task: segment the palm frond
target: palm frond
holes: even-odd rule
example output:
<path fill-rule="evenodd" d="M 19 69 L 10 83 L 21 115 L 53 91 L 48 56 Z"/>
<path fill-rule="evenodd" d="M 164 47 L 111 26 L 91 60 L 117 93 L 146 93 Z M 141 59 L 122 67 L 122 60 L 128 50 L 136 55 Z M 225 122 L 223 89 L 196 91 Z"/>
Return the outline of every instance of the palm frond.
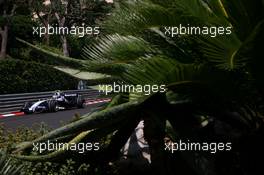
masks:
<path fill-rule="evenodd" d="M 229 20 L 232 24 L 235 32 L 238 36 L 240 40 L 244 41 L 253 30 L 256 25 L 263 19 L 263 3 L 259 0 L 254 1 L 240 0 L 239 1 L 235 0 L 221 0 L 224 6 L 229 17 Z"/>
<path fill-rule="evenodd" d="M 90 71 L 95 72 L 108 74 L 117 76 L 126 69 L 127 65 L 140 57 L 160 53 L 158 49 L 153 47 L 147 42 L 141 38 L 130 36 L 121 36 L 117 34 L 113 35 L 110 35 L 103 38 L 91 46 L 89 47 L 85 47 L 83 51 L 83 56 L 87 62 L 87 67 Z"/>
<path fill-rule="evenodd" d="M 222 16 L 226 18 L 230 18 L 229 17 L 227 13 L 226 9 L 222 1 L 224 0 L 215 0 L 213 1 L 209 0 L 205 0 L 205 1 L 212 10 L 213 12 L 219 16 Z"/>
<path fill-rule="evenodd" d="M 174 18 L 172 15 L 173 8 L 169 9 L 162 6 L 158 4 L 155 4 L 149 1 L 139 1 L 136 3 L 128 3 L 123 5 L 121 9 L 116 11 L 110 19 L 106 22 L 105 27 L 111 31 L 113 32 L 117 32 L 125 35 L 128 34 L 137 34 L 147 29 L 149 29 L 155 27 L 168 26 L 175 25 L 178 18 Z"/>
<path fill-rule="evenodd" d="M 23 44 L 24 44 L 35 50 L 39 51 L 39 52 L 49 56 L 53 59 L 54 63 L 54 65 L 57 65 L 56 62 L 59 62 L 60 65 L 69 66 L 67 67 L 77 68 L 82 70 L 86 70 L 85 66 L 86 62 L 84 60 L 80 60 L 69 57 L 64 56 L 44 49 L 40 47 L 34 45 L 26 41 L 19 38 L 16 38 L 16 40 Z"/>
<path fill-rule="evenodd" d="M 103 79 L 110 78 L 110 76 L 105 74 L 94 73 L 94 72 L 81 71 L 77 69 L 73 69 L 64 67 L 60 67 L 56 66 L 54 68 L 61 71 L 66 73 L 70 75 L 79 79 L 86 80 L 90 80 Z"/>
<path fill-rule="evenodd" d="M 87 61 L 87 65 L 86 69 L 90 72 L 98 73 L 100 74 L 104 74 L 117 78 L 119 78 L 120 72 L 126 71 L 125 70 L 128 64 L 124 63 L 112 62 L 110 61 L 103 63 L 98 62 L 94 61 Z"/>
<path fill-rule="evenodd" d="M 69 124 L 62 127 L 54 130 L 26 144 L 20 145 L 16 151 L 17 152 L 33 146 L 32 143 L 43 142 L 47 141 L 47 140 L 56 138 L 69 133 L 77 133 L 79 132 L 91 130 L 103 127 L 111 126 L 112 124 L 117 123 L 125 119 L 129 116 L 125 115 L 123 115 L 127 112 L 133 114 L 139 107 L 139 105 L 143 102 L 135 101 L 134 102 L 130 102 L 119 105 L 109 109 L 106 109 L 102 111 L 90 114 L 84 115 L 81 119 Z"/>
<path fill-rule="evenodd" d="M 23 164 L 18 165 L 13 161 L 12 160 L 12 159 L 7 156 L 6 153 L 5 153 L 1 151 L 0 154 L 0 174 L 3 175 L 16 175 L 20 174 L 21 169 L 23 168 Z"/>
<path fill-rule="evenodd" d="M 226 35 L 214 37 L 206 36 L 202 36 L 198 38 L 198 42 L 200 43 L 201 52 L 202 52 L 209 62 L 213 62 L 216 66 L 216 67 L 228 70 L 232 70 L 238 68 L 242 66 L 246 63 L 247 59 L 243 57 L 242 57 L 238 54 L 240 51 L 242 44 L 235 34 L 233 34 L 226 36 Z"/>
<path fill-rule="evenodd" d="M 189 24 L 196 27 L 200 26 L 215 27 L 219 26 L 226 27 L 231 27 L 232 25 L 228 20 L 229 18 L 226 7 L 222 1 L 207 2 L 200 0 L 167 0 L 165 4 L 170 4 L 170 6 L 165 5 L 155 0 L 150 1 L 139 1 L 136 3 L 131 3 L 115 13 L 113 17 L 109 20 L 108 28 L 113 29 L 120 33 L 124 31 L 128 34 L 133 34 L 137 35 L 144 30 L 149 29 L 167 40 L 167 44 L 176 46 L 181 53 L 185 53 L 173 40 L 162 34 L 161 28 L 168 26 L 179 26 L 180 24 L 189 26 Z M 206 35 L 201 35 L 196 37 L 201 45 L 201 51 L 208 60 L 206 61 L 212 62 L 219 68 L 230 70 L 235 69 L 243 65 L 247 61 L 240 54 L 239 55 L 242 43 L 236 34 L 234 29 L 232 34 L 213 37 L 210 37 Z M 184 38 L 192 39 L 192 36 L 188 36 Z"/>
<path fill-rule="evenodd" d="M 85 59 L 89 59 L 98 63 L 102 63 L 109 62 L 110 60 L 116 63 L 126 63 L 130 61 L 132 61 L 137 58 L 143 56 L 157 52 L 157 49 L 152 48 L 149 43 L 140 38 L 132 36 L 121 36 L 118 34 L 113 34 L 115 35 L 110 35 L 100 39 L 99 42 L 94 43 L 92 46 L 86 47 L 83 50 L 83 56 Z"/>
<path fill-rule="evenodd" d="M 148 1 L 139 1 L 136 3 L 129 3 L 122 6 L 121 10 L 115 12 L 108 22 L 106 23 L 106 27 L 114 32 L 125 34 L 136 34 L 143 31 L 143 30 L 150 29 L 154 27 L 174 26 L 178 26 L 179 24 L 206 25 L 229 25 L 227 19 L 217 15 L 204 1 L 200 0 L 167 0 L 165 4 L 155 0 L 150 0 Z"/>
<path fill-rule="evenodd" d="M 145 57 L 140 59 L 134 63 L 130 65 L 122 77 L 127 82 L 133 84 L 139 84 L 143 85 L 146 84 L 151 85 L 155 84 L 162 85 L 168 85 L 176 82 L 191 81 L 195 78 L 194 77 L 195 73 L 197 73 L 195 66 L 192 64 L 182 64 L 174 60 L 174 59 L 156 56 L 154 57 Z"/>

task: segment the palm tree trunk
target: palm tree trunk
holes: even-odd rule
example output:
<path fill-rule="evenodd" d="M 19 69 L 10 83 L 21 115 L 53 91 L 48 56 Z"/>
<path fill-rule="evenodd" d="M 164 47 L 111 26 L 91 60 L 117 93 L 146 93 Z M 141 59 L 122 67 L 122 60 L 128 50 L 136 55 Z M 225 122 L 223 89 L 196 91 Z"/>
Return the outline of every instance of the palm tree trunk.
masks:
<path fill-rule="evenodd" d="M 166 158 L 164 150 L 165 127 L 165 120 L 160 118 L 150 111 L 144 118 L 144 137 L 148 143 L 149 145 L 151 157 L 151 164 L 153 172 L 153 174 L 158 175 L 169 174 L 167 169 L 166 166 Z"/>
<path fill-rule="evenodd" d="M 45 33 L 44 39 L 47 46 L 49 46 L 50 42 L 50 34 L 49 36 L 48 32 Z M 47 32 L 48 31 L 49 19 L 43 23 L 45 23 L 45 26 L 46 30 Z"/>
<path fill-rule="evenodd" d="M 1 38 L 1 46 L 0 59 L 4 59 L 6 56 L 7 45 L 8 35 L 8 27 L 6 24 L 4 27 L 4 30 L 0 30 Z"/>
<path fill-rule="evenodd" d="M 60 37 L 62 45 L 63 53 L 63 55 L 69 57 L 69 55 L 68 44 L 67 39 L 65 35 L 66 34 L 62 34 Z M 59 27 L 64 28 L 65 26 L 65 20 L 66 20 L 65 16 L 60 16 L 58 12 L 55 12 L 54 14 L 57 19 L 59 26 Z M 67 9 L 65 13 L 64 15 L 68 14 L 67 13 Z"/>
<path fill-rule="evenodd" d="M 66 36 L 62 35 L 61 38 L 63 53 L 63 55 L 69 57 L 68 44 Z"/>

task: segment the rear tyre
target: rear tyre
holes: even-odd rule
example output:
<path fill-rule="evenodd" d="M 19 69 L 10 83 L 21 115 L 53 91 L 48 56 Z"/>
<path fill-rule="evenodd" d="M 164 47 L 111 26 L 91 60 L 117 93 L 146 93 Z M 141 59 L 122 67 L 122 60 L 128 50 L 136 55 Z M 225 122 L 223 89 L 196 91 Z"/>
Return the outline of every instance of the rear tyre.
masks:
<path fill-rule="evenodd" d="M 57 101 L 53 100 L 49 100 L 48 103 L 48 112 L 57 112 L 58 110 L 58 106 Z"/>
<path fill-rule="evenodd" d="M 77 107 L 80 108 L 84 108 L 85 106 L 85 102 L 84 98 L 80 95 L 78 95 L 77 100 Z"/>

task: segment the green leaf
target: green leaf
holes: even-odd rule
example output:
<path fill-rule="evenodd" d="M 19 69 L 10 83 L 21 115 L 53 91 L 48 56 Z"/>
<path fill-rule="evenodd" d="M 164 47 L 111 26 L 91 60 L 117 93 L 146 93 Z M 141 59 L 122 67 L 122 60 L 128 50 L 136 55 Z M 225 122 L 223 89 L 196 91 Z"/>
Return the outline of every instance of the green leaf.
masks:
<path fill-rule="evenodd" d="M 197 39 L 200 45 L 201 51 L 207 59 L 208 62 L 214 63 L 215 66 L 219 68 L 229 70 L 233 70 L 243 66 L 247 60 L 246 58 L 242 57 L 238 54 L 241 48 L 242 44 L 235 34 L 230 34 L 232 35 L 219 35 L 215 37 L 206 36 L 206 35 L 202 36 Z"/>
<path fill-rule="evenodd" d="M 83 50 L 83 56 L 85 59 L 89 59 L 99 64 L 99 63 L 103 64 L 110 61 L 110 60 L 116 63 L 126 63 L 135 59 L 141 56 L 144 56 L 148 54 L 151 54 L 156 51 L 151 47 L 149 43 L 140 38 L 132 36 L 121 36 L 117 34 L 113 35 L 109 35 L 105 37 L 100 39 L 99 41 L 94 43 L 93 45 L 88 47 L 86 46 Z"/>
<path fill-rule="evenodd" d="M 145 85 L 145 84 L 150 85 L 156 84 L 157 85 L 168 85 L 177 82 L 188 81 L 192 81 L 194 77 L 196 70 L 195 72 L 196 67 L 192 64 L 182 64 L 170 58 L 156 56 L 154 57 L 145 57 L 140 59 L 134 63 L 130 65 L 126 71 L 122 76 L 125 81 L 132 84 L 136 84 Z"/>

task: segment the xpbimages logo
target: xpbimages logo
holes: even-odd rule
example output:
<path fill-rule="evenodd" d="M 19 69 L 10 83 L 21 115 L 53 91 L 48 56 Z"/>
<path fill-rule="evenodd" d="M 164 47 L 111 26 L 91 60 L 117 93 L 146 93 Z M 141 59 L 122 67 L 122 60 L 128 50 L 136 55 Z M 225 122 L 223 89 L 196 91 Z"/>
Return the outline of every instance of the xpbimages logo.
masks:
<path fill-rule="evenodd" d="M 46 27 L 33 27 L 33 35 L 37 35 L 40 37 L 42 37 L 46 35 L 46 34 L 51 35 L 75 35 L 79 37 L 83 37 L 86 35 L 96 35 L 100 34 L 100 28 L 98 27 L 84 26 L 86 25 L 79 26 L 75 26 L 69 27 L 71 28 L 65 27 L 57 26 L 57 24 L 53 25 L 48 24 Z"/>
<path fill-rule="evenodd" d="M 92 143 L 89 142 L 85 143 L 79 142 L 81 143 L 65 143 L 51 142 L 48 140 L 47 142 L 43 143 L 33 143 L 33 151 L 40 152 L 38 153 L 42 153 L 46 151 L 56 151 L 65 150 L 76 151 L 79 153 L 83 153 L 87 151 L 97 151 L 101 148 L 100 147 L 98 142 Z"/>
<path fill-rule="evenodd" d="M 213 38 L 218 36 L 225 35 L 231 35 L 232 33 L 232 27 L 230 26 L 225 27 L 221 26 L 218 27 L 214 26 L 209 26 L 211 27 L 205 26 L 202 27 L 198 26 L 190 26 L 190 24 L 188 24 L 185 26 L 181 24 L 178 26 L 172 26 L 164 27 L 165 32 L 164 33 L 166 36 L 175 37 L 179 35 L 207 35 Z"/>
<path fill-rule="evenodd" d="M 229 142 L 225 143 L 221 142 L 217 143 L 215 142 L 209 143 L 205 142 L 199 143 L 201 142 L 191 142 L 188 140 L 185 142 L 181 140 L 177 141 L 179 142 L 169 142 L 165 143 L 165 150 L 170 152 L 173 153 L 176 151 L 205 151 L 214 154 L 219 151 L 231 151 L 232 147 L 232 143 Z"/>
<path fill-rule="evenodd" d="M 138 93 L 142 93 L 145 95 L 151 95 L 149 94 L 154 93 L 161 92 L 162 93 L 166 91 L 166 86 L 164 85 L 159 85 L 155 84 L 149 85 L 151 84 L 140 85 L 124 84 L 123 82 L 119 83 L 114 82 L 113 84 L 103 85 L 99 85 L 99 92 L 102 93 L 102 92 L 106 94 L 104 95 L 108 95 L 110 93 L 133 93 L 137 92 Z"/>

